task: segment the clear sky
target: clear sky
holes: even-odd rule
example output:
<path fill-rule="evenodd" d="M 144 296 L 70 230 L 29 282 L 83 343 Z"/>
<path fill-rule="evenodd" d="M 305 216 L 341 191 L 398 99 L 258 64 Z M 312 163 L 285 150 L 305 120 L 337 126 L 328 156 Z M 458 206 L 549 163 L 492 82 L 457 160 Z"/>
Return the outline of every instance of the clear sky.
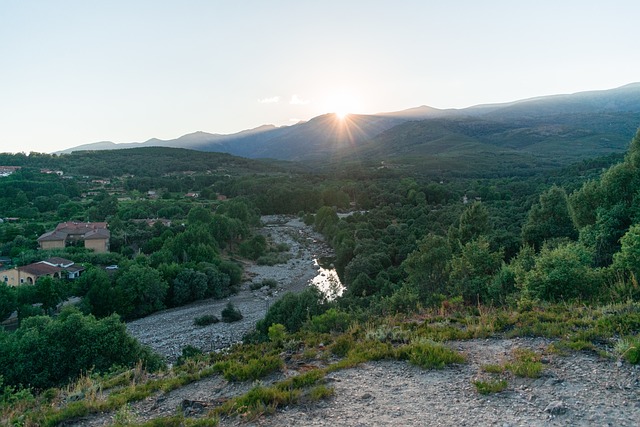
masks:
<path fill-rule="evenodd" d="M 640 80 L 640 52 L 638 30 L 640 1 L 544 0 L 533 1 L 455 0 L 442 1 L 310 0 L 107 0 L 0 0 L 0 152 L 49 152 L 95 141 L 141 142 L 153 137 L 169 140 L 190 132 L 231 133 L 265 124 L 287 125 L 328 112 L 376 113 L 427 105 L 439 108 L 460 108 L 478 104 L 510 101 L 536 96 L 613 88 Z"/>

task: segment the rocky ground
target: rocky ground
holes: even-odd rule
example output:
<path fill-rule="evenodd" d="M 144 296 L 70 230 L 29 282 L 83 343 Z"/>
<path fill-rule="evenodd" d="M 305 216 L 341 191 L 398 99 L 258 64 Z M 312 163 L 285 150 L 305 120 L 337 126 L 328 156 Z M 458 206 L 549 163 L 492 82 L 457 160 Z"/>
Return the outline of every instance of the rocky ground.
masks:
<path fill-rule="evenodd" d="M 387 361 L 366 363 L 356 368 L 333 372 L 327 376 L 328 386 L 334 387 L 335 395 L 327 400 L 311 404 L 281 408 L 274 414 L 251 421 L 234 418 L 220 420 L 222 426 L 467 426 L 636 426 L 640 423 L 640 368 L 586 352 L 559 355 L 549 350 L 550 340 L 521 338 L 507 339 L 494 338 L 446 343 L 466 356 L 466 363 L 439 370 L 425 370 L 402 361 Z M 273 267 L 248 266 L 247 280 L 241 292 L 229 299 L 245 316 L 243 321 L 230 324 L 221 323 L 203 328 L 193 327 L 193 318 L 205 314 L 219 315 L 227 300 L 219 301 L 212 300 L 162 312 L 128 324 L 129 330 L 139 339 L 172 360 L 180 354 L 180 349 L 189 343 L 206 350 L 223 348 L 238 340 L 264 315 L 267 306 L 287 290 L 300 291 L 317 272 L 312 259 L 330 252 L 319 237 L 297 220 L 279 217 L 264 218 L 270 226 L 265 228 L 274 240 L 289 243 L 294 257 L 287 264 Z M 247 392 L 255 383 L 229 383 L 219 376 L 214 376 L 169 392 L 155 395 L 116 413 L 99 414 L 66 425 L 87 426 L 102 426 L 130 420 L 138 422 L 175 414 L 177 409 L 190 416 L 199 416 L 227 399 Z M 543 356 L 544 369 L 540 378 L 530 379 L 507 375 L 508 388 L 499 394 L 480 395 L 471 382 L 477 379 L 487 379 L 489 375 L 481 370 L 482 365 L 505 363 L 516 348 L 528 348 Z M 293 365 L 262 380 L 265 385 L 297 374 L 303 367 Z M 276 279 L 279 284 L 277 292 L 249 290 L 250 283 L 259 283 L 266 278 Z"/>
<path fill-rule="evenodd" d="M 244 334 L 252 330 L 258 320 L 263 318 L 269 306 L 288 291 L 299 292 L 308 286 L 309 281 L 318 275 L 318 266 L 313 264 L 315 258 L 331 255 L 331 250 L 324 242 L 321 235 L 315 232 L 298 219 L 284 216 L 262 216 L 262 222 L 266 225 L 262 230 L 272 242 L 285 243 L 290 246 L 289 254 L 293 257 L 286 263 L 273 266 L 262 266 L 251 264 L 245 265 L 245 280 L 239 293 L 221 300 L 209 299 L 185 306 L 163 311 L 128 323 L 127 327 L 130 333 L 142 343 L 148 345 L 172 362 L 181 354 L 182 348 L 190 344 L 205 351 L 219 350 L 241 340 Z M 220 318 L 222 311 L 229 301 L 238 308 L 244 317 L 241 321 L 230 323 L 219 323 L 203 327 L 194 326 L 194 319 L 201 316 L 211 314 Z M 265 279 L 275 279 L 279 286 L 275 289 L 266 288 L 253 291 L 250 288 L 253 283 L 260 283 Z"/>

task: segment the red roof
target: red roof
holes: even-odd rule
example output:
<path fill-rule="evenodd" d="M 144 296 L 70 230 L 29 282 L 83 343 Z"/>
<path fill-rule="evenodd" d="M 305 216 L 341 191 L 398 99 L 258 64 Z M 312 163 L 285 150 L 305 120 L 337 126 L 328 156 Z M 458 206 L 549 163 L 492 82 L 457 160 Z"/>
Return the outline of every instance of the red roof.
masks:
<path fill-rule="evenodd" d="M 43 276 L 49 274 L 53 274 L 59 272 L 63 270 L 62 268 L 50 265 L 42 262 L 39 262 L 19 267 L 18 266 L 18 270 L 32 275 L 39 276 Z"/>

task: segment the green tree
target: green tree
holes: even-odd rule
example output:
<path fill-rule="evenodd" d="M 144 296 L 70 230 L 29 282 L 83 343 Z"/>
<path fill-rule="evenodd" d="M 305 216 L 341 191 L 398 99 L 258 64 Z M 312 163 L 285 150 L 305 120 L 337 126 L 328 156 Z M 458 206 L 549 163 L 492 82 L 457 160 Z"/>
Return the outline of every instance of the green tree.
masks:
<path fill-rule="evenodd" d="M 621 239 L 621 250 L 614 255 L 614 268 L 625 271 L 632 275 L 636 281 L 640 278 L 640 224 L 634 224 L 629 229 L 625 235 Z"/>
<path fill-rule="evenodd" d="M 535 266 L 524 275 L 524 290 L 534 297 L 544 300 L 556 301 L 565 299 L 582 298 L 589 298 L 599 287 L 598 276 L 590 267 L 591 255 L 587 249 L 581 244 L 572 242 L 555 247 L 544 246 L 535 260 Z"/>
<path fill-rule="evenodd" d="M 465 244 L 462 248 L 460 254 L 454 256 L 451 260 L 451 267 L 450 282 L 454 293 L 462 296 L 464 300 L 470 303 L 475 303 L 479 301 L 488 301 L 490 294 L 490 286 L 493 277 L 501 267 L 502 263 L 502 252 L 492 252 L 488 241 L 484 236 Z"/>
<path fill-rule="evenodd" d="M 117 279 L 116 284 L 123 294 L 124 300 L 123 313 L 118 313 L 127 318 L 136 318 L 144 316 L 164 308 L 164 302 L 168 289 L 168 285 L 157 270 L 150 267 L 136 264 L 131 264 Z"/>
<path fill-rule="evenodd" d="M 208 287 L 208 279 L 206 274 L 190 269 L 183 269 L 173 281 L 173 294 L 172 303 L 176 306 L 182 305 L 188 302 L 196 301 L 202 299 L 206 296 Z"/>
<path fill-rule="evenodd" d="M 449 263 L 452 256 L 451 248 L 446 238 L 430 233 L 429 232 L 418 244 L 418 248 L 408 256 L 402 265 L 407 274 L 407 282 L 411 284 L 414 289 L 418 290 L 419 296 L 424 299 L 436 293 L 442 293 L 445 289 L 449 274 Z"/>
<path fill-rule="evenodd" d="M 522 229 L 522 236 L 524 243 L 531 245 L 537 250 L 541 248 L 545 240 L 553 238 L 559 238 L 566 237 L 572 239 L 577 239 L 577 233 L 570 215 L 566 192 L 560 187 L 554 185 L 547 191 L 541 194 L 539 198 L 539 203 L 533 205 L 529 213 L 526 221 Z"/>
<path fill-rule="evenodd" d="M 17 299 L 13 288 L 9 286 L 3 282 L 0 282 L 0 321 L 7 319 L 17 308 Z"/>

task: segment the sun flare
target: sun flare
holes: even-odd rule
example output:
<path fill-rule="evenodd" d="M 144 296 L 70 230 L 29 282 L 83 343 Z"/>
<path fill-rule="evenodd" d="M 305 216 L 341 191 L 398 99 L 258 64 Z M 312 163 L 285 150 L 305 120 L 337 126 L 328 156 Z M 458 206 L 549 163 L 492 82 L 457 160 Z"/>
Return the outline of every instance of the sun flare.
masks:
<path fill-rule="evenodd" d="M 326 111 L 334 113 L 338 119 L 343 120 L 358 110 L 359 106 L 358 100 L 351 94 L 347 92 L 343 92 L 339 93 L 334 93 L 326 99 Z"/>

